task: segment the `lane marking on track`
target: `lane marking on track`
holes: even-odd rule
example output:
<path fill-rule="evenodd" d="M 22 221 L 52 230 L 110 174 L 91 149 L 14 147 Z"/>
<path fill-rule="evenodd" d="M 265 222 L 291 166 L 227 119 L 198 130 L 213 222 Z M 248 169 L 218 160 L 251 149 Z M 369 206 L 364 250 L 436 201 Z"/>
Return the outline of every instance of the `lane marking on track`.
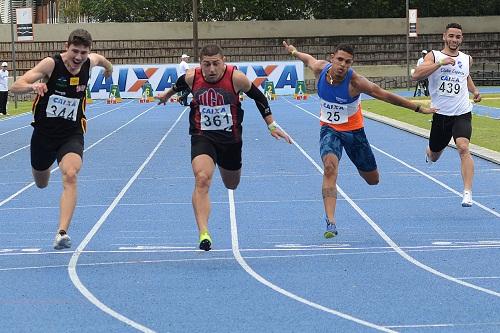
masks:
<path fill-rule="evenodd" d="M 106 114 L 117 110 L 130 103 L 131 102 L 128 102 L 123 105 L 112 109 L 90 118 L 88 118 L 88 122 L 89 121 L 102 116 Z M 0 160 L 1 160 L 20 151 L 29 147 L 30 147 L 30 144 L 29 144 L 15 150 L 3 155 L 4 156 L 0 156 Z M 28 125 L 24 127 L 30 127 L 30 125 Z"/>
<path fill-rule="evenodd" d="M 235 258 L 242 268 L 251 276 L 259 282 L 273 290 L 281 294 L 294 300 L 314 308 L 337 316 L 342 318 L 373 329 L 384 332 L 396 332 L 387 328 L 361 319 L 339 311 L 329 308 L 308 300 L 290 292 L 272 283 L 254 271 L 247 263 L 241 255 L 239 247 L 238 234 L 236 219 L 236 213 L 233 190 L 228 190 L 230 213 L 232 247 L 232 250 Z"/>
<path fill-rule="evenodd" d="M 437 184 L 441 186 L 460 197 L 463 197 L 462 193 L 454 189 L 442 182 L 422 171 L 418 169 L 390 154 L 384 151 L 377 147 L 369 145 L 374 149 L 386 156 L 394 160 L 425 177 Z M 489 208 L 474 200 L 473 199 L 473 203 L 477 206 L 486 211 L 497 217 L 500 217 L 500 213 L 497 212 Z M 287 100 L 286 101 L 290 104 L 294 106 L 308 114 L 318 119 L 318 116 L 299 106 Z M 323 173 L 322 169 L 320 173 Z M 313 161 L 312 159 L 309 160 Z"/>
<path fill-rule="evenodd" d="M 107 306 L 103 303 L 89 291 L 81 281 L 76 270 L 79 258 L 83 251 L 101 227 L 132 185 L 156 153 L 168 136 L 179 122 L 183 115 L 190 108 L 186 108 L 179 116 L 174 123 L 164 135 L 157 144 L 146 159 L 136 171 L 110 205 L 78 246 L 72 256 L 68 265 L 68 273 L 72 282 L 82 295 L 103 312 L 128 325 L 140 331 L 150 333 L 155 331 L 133 320 L 132 320 Z M 144 113 L 154 108 L 154 106 L 145 111 Z"/>
<path fill-rule="evenodd" d="M 150 110 L 148 108 L 147 110 L 142 112 L 127 122 L 95 142 L 83 151 L 86 152 L 94 147 L 123 128 L 127 126 L 134 121 L 145 114 Z M 1 207 L 5 204 L 13 199 L 28 189 L 35 185 L 35 183 L 31 182 L 13 194 L 1 201 L 0 202 L 0 207 Z M 55 172 L 57 170 L 59 170 L 59 167 L 56 167 L 50 171 L 51 174 Z"/>
<path fill-rule="evenodd" d="M 26 125 L 24 126 L 23 126 L 9 130 L 5 132 L 0 133 L 0 137 L 1 136 L 26 128 L 30 128 L 32 126 L 30 125 Z M 11 119 L 26 115 L 31 115 L 31 112 L 26 112 L 28 113 L 25 113 L 8 118 Z M 92 108 L 92 110 L 88 110 L 87 108 L 86 114 L 90 111 L 90 112 L 94 111 L 94 108 Z M 1 119 L 0 121 L 6 120 L 8 119 Z M 90 118 L 88 120 L 92 119 L 94 118 Z M 126 104 L 128 104 L 127 102 Z"/>
<path fill-rule="evenodd" d="M 462 281 L 454 277 L 439 271 L 423 263 L 412 257 L 401 248 L 363 211 L 337 184 L 337 189 L 341 196 L 346 199 L 351 206 L 375 231 L 381 238 L 403 258 L 414 265 L 430 273 L 454 283 L 491 295 L 496 297 L 500 297 L 500 292 L 481 287 L 474 284 Z M 313 165 L 321 174 L 323 174 L 323 170 L 301 146 L 294 140 L 290 137 L 293 143 L 299 150 Z M 439 183 L 455 193 L 459 193 L 452 189 L 439 181 Z M 395 158 L 393 159 L 400 161 L 406 166 L 410 167 L 409 165 Z M 497 212 L 491 211 L 499 216 L 500 216 Z M 420 171 L 412 167 L 411 168 L 419 172 Z M 280 125 L 279 127 L 286 133 Z M 288 102 L 293 105 L 295 104 Z M 384 152 L 385 154 L 390 155 Z M 483 206 L 484 208 L 489 209 Z"/>

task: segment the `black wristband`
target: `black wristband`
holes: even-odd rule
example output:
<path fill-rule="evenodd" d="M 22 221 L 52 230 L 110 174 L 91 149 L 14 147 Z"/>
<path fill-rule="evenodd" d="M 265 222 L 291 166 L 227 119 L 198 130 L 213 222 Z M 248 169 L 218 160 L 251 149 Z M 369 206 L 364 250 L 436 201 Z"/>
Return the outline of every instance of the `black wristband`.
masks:
<path fill-rule="evenodd" d="M 245 94 L 254 100 L 256 105 L 262 116 L 264 118 L 272 114 L 268 101 L 264 94 L 253 84 L 252 83 L 251 89 Z"/>
<path fill-rule="evenodd" d="M 177 93 L 178 92 L 183 91 L 187 89 L 189 89 L 189 87 L 186 81 L 185 80 L 185 74 L 182 74 L 172 86 L 172 90 Z"/>

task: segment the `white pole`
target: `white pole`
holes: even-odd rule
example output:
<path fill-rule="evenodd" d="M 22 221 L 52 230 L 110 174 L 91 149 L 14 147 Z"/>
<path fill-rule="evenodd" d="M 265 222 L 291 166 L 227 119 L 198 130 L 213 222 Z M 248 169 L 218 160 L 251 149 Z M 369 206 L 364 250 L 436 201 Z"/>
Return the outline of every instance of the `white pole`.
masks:
<path fill-rule="evenodd" d="M 11 33 L 12 56 L 13 75 L 14 81 L 14 82 L 17 80 L 16 59 L 15 43 L 14 34 L 14 28 L 13 19 L 14 19 L 13 15 L 12 0 L 9 0 L 10 17 Z M 14 101 L 15 107 L 17 110 L 17 95 L 14 95 Z"/>
<path fill-rule="evenodd" d="M 410 73 L 409 52 L 409 0 L 406 0 L 406 16 L 405 14 L 406 20 L 406 52 L 407 72 L 407 88 L 409 91 L 411 86 Z"/>

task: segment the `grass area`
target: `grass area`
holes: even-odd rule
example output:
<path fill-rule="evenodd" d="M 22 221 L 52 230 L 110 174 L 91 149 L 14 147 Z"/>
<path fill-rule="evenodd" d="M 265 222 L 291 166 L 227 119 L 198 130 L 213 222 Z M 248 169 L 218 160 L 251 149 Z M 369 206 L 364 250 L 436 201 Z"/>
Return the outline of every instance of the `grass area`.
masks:
<path fill-rule="evenodd" d="M 367 100 L 362 102 L 362 107 L 368 111 L 414 125 L 426 129 L 430 130 L 432 115 L 419 114 L 403 108 L 377 100 Z M 500 152 L 500 140 L 497 139 L 500 132 L 500 120 L 497 120 L 483 116 L 473 115 L 473 131 L 471 143 L 496 151 Z M 498 100 L 494 97 L 500 95 L 496 94 L 483 95 L 483 100 L 480 105 L 496 106 L 500 107 L 500 96 Z M 418 100 L 418 97 L 413 100 Z"/>
<path fill-rule="evenodd" d="M 500 108 L 500 94 L 489 94 L 487 95 L 483 95 L 482 97 L 482 101 L 478 104 L 492 107 L 496 107 Z"/>
<path fill-rule="evenodd" d="M 27 112 L 31 112 L 32 106 L 33 101 L 18 101 L 17 104 L 17 108 L 15 108 L 15 103 L 11 99 L 8 103 L 7 108 L 9 114 L 12 115 L 16 115 Z"/>

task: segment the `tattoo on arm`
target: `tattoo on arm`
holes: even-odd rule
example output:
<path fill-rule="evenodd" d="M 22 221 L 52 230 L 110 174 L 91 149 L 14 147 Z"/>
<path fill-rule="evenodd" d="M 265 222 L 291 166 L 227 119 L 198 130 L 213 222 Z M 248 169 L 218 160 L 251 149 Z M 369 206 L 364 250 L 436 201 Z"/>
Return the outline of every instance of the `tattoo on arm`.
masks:
<path fill-rule="evenodd" d="M 331 197 L 336 198 L 337 198 L 337 190 L 335 185 L 334 187 L 332 187 L 322 188 L 322 194 L 323 198 Z"/>

